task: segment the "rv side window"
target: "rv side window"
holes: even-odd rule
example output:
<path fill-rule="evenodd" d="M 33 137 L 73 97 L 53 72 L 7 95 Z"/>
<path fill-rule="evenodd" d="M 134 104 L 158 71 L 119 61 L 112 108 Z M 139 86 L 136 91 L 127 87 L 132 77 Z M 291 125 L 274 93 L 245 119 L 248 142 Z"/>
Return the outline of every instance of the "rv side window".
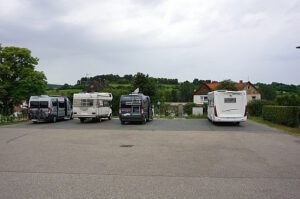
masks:
<path fill-rule="evenodd" d="M 86 107 L 93 106 L 93 99 L 82 99 L 81 102 L 81 106 Z"/>
<path fill-rule="evenodd" d="M 103 101 L 103 106 L 106 107 L 110 107 L 110 105 L 109 101 Z"/>
<path fill-rule="evenodd" d="M 98 100 L 98 105 L 99 107 L 103 107 L 104 105 L 104 104 L 103 100 Z"/>
<path fill-rule="evenodd" d="M 59 108 L 65 108 L 65 106 L 64 102 L 59 102 Z"/>
<path fill-rule="evenodd" d="M 39 108 L 39 102 L 37 101 L 31 101 L 30 104 L 30 108 Z"/>
<path fill-rule="evenodd" d="M 48 108 L 48 101 L 40 101 L 40 108 Z"/>
<path fill-rule="evenodd" d="M 236 98 L 224 98 L 224 103 L 236 103 Z"/>
<path fill-rule="evenodd" d="M 57 106 L 57 101 L 52 101 L 52 106 Z"/>

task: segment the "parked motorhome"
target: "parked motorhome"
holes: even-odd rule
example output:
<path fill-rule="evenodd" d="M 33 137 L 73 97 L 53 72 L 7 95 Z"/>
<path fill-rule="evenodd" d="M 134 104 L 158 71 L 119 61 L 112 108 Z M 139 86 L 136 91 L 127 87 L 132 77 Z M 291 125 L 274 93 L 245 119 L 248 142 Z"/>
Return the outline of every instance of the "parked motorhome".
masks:
<path fill-rule="evenodd" d="M 247 96 L 246 91 L 236 91 L 216 90 L 218 91 L 209 92 L 208 95 L 208 119 L 214 122 L 233 122 L 237 124 L 238 124 L 247 120 Z"/>
<path fill-rule="evenodd" d="M 54 124 L 57 120 L 68 119 L 72 119 L 72 107 L 70 102 L 68 98 L 67 97 L 59 96 L 51 96 L 44 95 L 40 96 L 31 96 L 29 102 L 29 107 L 28 116 L 31 121 L 35 123 L 42 121 L 50 122 L 54 122 Z"/>
<path fill-rule="evenodd" d="M 148 121 L 153 120 L 153 112 L 150 97 L 146 96 L 141 93 L 131 93 L 133 94 L 126 95 L 122 95 L 120 99 L 119 108 L 119 118 L 121 122 L 121 124 L 125 124 L 125 122 L 140 122 L 145 123 Z"/>
<path fill-rule="evenodd" d="M 81 124 L 82 123 L 88 119 L 92 119 L 96 120 L 100 122 L 102 118 L 107 118 L 111 121 L 112 115 L 111 102 L 113 98 L 112 94 L 110 93 L 103 93 L 95 92 L 93 93 L 78 93 L 73 95 L 73 113 L 74 111 L 73 117 L 76 118 L 80 119 Z"/>

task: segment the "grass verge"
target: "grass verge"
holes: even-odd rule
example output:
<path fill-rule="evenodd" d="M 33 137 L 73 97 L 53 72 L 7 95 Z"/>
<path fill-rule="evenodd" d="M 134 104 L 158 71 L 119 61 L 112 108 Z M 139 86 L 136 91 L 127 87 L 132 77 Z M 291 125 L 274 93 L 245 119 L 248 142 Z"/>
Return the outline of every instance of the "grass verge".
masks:
<path fill-rule="evenodd" d="M 184 118 L 189 119 L 207 119 L 207 114 L 202 114 L 204 115 L 190 115 Z"/>
<path fill-rule="evenodd" d="M 300 136 L 300 129 L 299 127 L 297 128 L 288 127 L 283 125 L 277 124 L 275 124 L 271 122 L 264 120 L 260 117 L 257 117 L 251 116 L 247 118 L 255 122 L 266 125 L 273 128 L 280 130 L 289 134 L 292 135 Z"/>
<path fill-rule="evenodd" d="M 0 126 L 12 125 L 22 123 L 27 121 L 29 120 L 20 120 L 20 121 L 6 122 L 0 122 Z"/>

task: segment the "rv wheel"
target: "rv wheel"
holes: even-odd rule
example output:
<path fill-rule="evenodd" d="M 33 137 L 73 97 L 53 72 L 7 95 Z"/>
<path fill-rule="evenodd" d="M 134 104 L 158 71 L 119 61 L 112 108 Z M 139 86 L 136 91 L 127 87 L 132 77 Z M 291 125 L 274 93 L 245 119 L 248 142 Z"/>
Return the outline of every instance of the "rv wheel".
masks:
<path fill-rule="evenodd" d="M 145 124 L 146 124 L 147 120 L 147 118 L 145 117 L 142 123 Z"/>
<path fill-rule="evenodd" d="M 55 123 L 56 123 L 57 119 L 56 116 L 53 116 L 52 122 Z"/>

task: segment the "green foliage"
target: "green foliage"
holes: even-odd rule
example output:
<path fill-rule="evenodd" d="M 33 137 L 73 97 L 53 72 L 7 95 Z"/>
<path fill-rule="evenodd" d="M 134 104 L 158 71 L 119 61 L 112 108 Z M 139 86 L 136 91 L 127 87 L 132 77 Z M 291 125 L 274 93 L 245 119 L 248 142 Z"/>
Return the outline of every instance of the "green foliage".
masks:
<path fill-rule="evenodd" d="M 276 105 L 276 103 L 271 101 L 259 100 L 253 100 L 248 103 L 248 111 L 249 115 L 254 116 L 262 116 L 262 110 L 264 105 Z"/>
<path fill-rule="evenodd" d="M 196 106 L 196 104 L 191 102 L 187 103 L 183 108 L 184 112 L 189 115 L 192 115 L 192 108 Z"/>
<path fill-rule="evenodd" d="M 193 90 L 197 87 L 191 83 L 187 81 L 186 81 L 182 83 L 181 83 L 179 87 L 179 101 L 184 102 L 192 102 L 193 98 Z"/>
<path fill-rule="evenodd" d="M 132 86 L 132 91 L 133 91 L 137 88 L 139 88 L 140 92 L 141 92 L 146 95 L 150 96 L 151 99 L 153 103 L 157 102 L 158 100 L 158 93 L 157 84 L 154 78 L 149 77 L 149 75 L 146 75 L 142 73 L 136 73 L 138 74 L 134 75 Z"/>
<path fill-rule="evenodd" d="M 217 87 L 216 90 L 229 90 L 234 91 L 238 90 L 235 85 L 235 81 L 234 83 L 233 81 L 229 79 L 227 80 L 221 81 Z"/>
<path fill-rule="evenodd" d="M 46 77 L 43 73 L 35 70 L 35 67 L 38 63 L 38 58 L 32 57 L 30 50 L 25 48 L 11 47 L 0 47 L 0 100 L 2 103 L 0 110 L 2 114 L 9 115 L 13 113 L 13 109 L 14 105 L 20 103 L 24 100 L 28 100 L 31 95 L 39 95 L 44 93 L 47 87 Z"/>
<path fill-rule="evenodd" d="M 283 95 L 277 96 L 276 101 L 279 104 L 277 105 L 284 106 L 300 106 L 300 96 L 295 94 L 285 94 Z"/>
<path fill-rule="evenodd" d="M 296 106 L 276 106 L 266 105 L 268 106 L 263 106 L 262 113 L 263 119 L 275 123 L 285 125 L 291 127 L 298 127 L 299 125 L 299 120 L 300 108 Z"/>
<path fill-rule="evenodd" d="M 276 92 L 275 88 L 271 85 L 261 83 L 257 83 L 259 84 L 256 84 L 256 86 L 261 94 L 261 99 L 266 100 L 271 100 L 271 101 L 275 99 L 276 97 Z"/>

